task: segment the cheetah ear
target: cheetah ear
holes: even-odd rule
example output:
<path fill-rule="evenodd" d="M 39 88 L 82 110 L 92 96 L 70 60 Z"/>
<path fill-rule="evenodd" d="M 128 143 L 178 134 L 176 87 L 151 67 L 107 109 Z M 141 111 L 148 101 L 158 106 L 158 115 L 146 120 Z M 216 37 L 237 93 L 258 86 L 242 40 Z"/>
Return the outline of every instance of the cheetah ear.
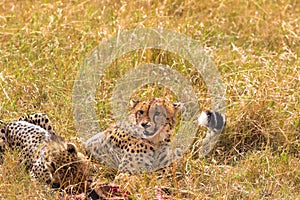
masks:
<path fill-rule="evenodd" d="M 77 153 L 77 149 L 75 145 L 76 144 L 71 143 L 67 143 L 67 151 L 72 154 L 73 153 Z"/>
<path fill-rule="evenodd" d="M 134 109 L 136 105 L 141 101 L 139 100 L 130 100 L 129 105 L 130 110 Z"/>

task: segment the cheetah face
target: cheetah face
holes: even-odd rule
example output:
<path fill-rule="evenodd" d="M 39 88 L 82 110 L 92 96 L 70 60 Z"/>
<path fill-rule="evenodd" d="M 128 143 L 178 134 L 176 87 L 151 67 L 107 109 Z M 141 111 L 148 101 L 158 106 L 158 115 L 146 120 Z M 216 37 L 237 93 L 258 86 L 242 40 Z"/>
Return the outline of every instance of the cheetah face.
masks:
<path fill-rule="evenodd" d="M 61 144 L 58 148 L 58 144 L 50 145 L 51 147 L 45 156 L 46 165 L 52 175 L 54 185 L 59 185 L 61 188 L 69 184 L 81 182 L 87 175 L 88 170 L 87 169 L 87 160 L 84 155 L 77 151 L 75 144 L 71 143 Z"/>
<path fill-rule="evenodd" d="M 156 99 L 152 99 L 145 101 L 131 101 L 132 108 L 131 112 L 135 121 L 134 122 L 142 131 L 145 138 L 154 136 L 162 131 L 165 131 L 165 126 L 169 126 L 170 129 L 174 127 L 176 122 L 176 115 L 182 107 L 183 103 L 171 103 L 164 99 L 154 98 Z"/>

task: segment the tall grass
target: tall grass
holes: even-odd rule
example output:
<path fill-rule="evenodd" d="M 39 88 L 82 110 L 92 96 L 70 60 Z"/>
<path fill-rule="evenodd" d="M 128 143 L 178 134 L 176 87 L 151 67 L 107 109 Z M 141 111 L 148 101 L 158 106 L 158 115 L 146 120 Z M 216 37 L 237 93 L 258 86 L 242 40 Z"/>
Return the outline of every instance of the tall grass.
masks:
<path fill-rule="evenodd" d="M 83 61 L 102 40 L 114 36 L 117 32 L 141 27 L 168 28 L 187 35 L 198 41 L 208 54 L 213 57 L 227 90 L 227 127 L 213 152 L 203 159 L 199 159 L 195 152 L 190 152 L 178 163 L 171 168 L 162 179 L 157 180 L 157 173 L 125 177 L 115 181 L 133 194 L 136 199 L 155 198 L 155 187 L 170 187 L 173 191 L 170 198 L 209 199 L 300 199 L 300 169 L 299 164 L 300 150 L 300 26 L 300 2 L 296 0 L 268 1 L 195 1 L 168 0 L 162 1 L 100 1 L 94 0 L 80 1 L 14 1 L 2 0 L 0 6 L 0 119 L 6 121 L 17 118 L 24 113 L 45 112 L 51 117 L 59 134 L 69 138 L 77 136 L 72 117 L 72 90 L 77 73 Z M 98 112 L 101 125 L 106 126 L 112 122 L 109 104 L 110 91 L 120 76 L 137 63 L 160 62 L 171 65 L 177 62 L 177 67 L 185 77 L 191 77 L 201 105 L 210 105 L 205 98 L 207 94 L 200 75 L 194 72 L 190 65 L 168 53 L 153 52 L 149 51 L 143 56 L 139 53 L 124 56 L 114 63 L 102 80 L 97 92 Z M 50 198 L 48 189 L 30 181 L 28 175 L 15 161 L 16 155 L 4 154 L 0 170 L 0 197 L 5 199 L 34 198 L 39 199 Z M 99 181 L 112 182 L 107 168 L 100 166 L 96 177 Z M 154 90 L 139 95 L 161 95 Z M 175 176 L 174 171 L 181 173 Z"/>

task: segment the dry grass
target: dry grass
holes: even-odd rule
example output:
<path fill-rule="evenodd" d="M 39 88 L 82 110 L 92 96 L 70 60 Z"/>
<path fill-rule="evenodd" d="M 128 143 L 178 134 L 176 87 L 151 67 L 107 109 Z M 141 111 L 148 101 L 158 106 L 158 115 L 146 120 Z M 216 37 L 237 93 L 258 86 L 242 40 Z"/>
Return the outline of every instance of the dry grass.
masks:
<path fill-rule="evenodd" d="M 200 3 L 195 0 L 187 1 L 176 0 L 156 1 L 77 1 L 14 1 L 2 0 L 0 6 L 0 120 L 13 120 L 24 113 L 40 111 L 48 113 L 60 134 L 66 137 L 76 136 L 72 115 L 72 91 L 77 72 L 86 56 L 104 39 L 113 36 L 118 32 L 141 27 L 159 27 L 171 29 L 187 35 L 197 40 L 213 58 L 221 74 L 227 90 L 227 128 L 214 151 L 206 159 L 198 159 L 196 155 L 189 154 L 170 170 L 169 175 L 158 180 L 156 174 L 133 176 L 117 182 L 131 192 L 136 199 L 154 199 L 155 187 L 166 186 L 174 189 L 171 198 L 208 199 L 300 199 L 300 151 L 300 33 L 300 2 L 296 0 L 268 1 L 261 0 L 257 1 L 204 1 Z M 5 155 L 0 170 L 0 197 L 6 199 L 51 198 L 48 189 L 31 182 L 27 174 L 14 160 L 15 156 Z M 121 74 L 136 63 L 161 61 L 173 65 L 172 55 L 164 55 L 157 59 L 150 54 L 144 58 L 126 56 L 121 61 L 115 63 L 119 72 L 113 71 L 107 73 L 97 94 L 99 116 L 102 125 L 110 124 L 109 111 L 109 92 Z M 200 74 L 197 75 L 179 60 L 183 75 L 193 77 L 195 91 L 201 85 Z M 107 175 L 107 169 L 99 168 L 99 181 L 113 181 Z M 203 96 L 199 96 L 199 101 L 208 104 Z M 207 95 L 202 91 L 196 91 L 198 95 Z M 177 178 L 174 174 L 175 170 L 181 173 Z"/>

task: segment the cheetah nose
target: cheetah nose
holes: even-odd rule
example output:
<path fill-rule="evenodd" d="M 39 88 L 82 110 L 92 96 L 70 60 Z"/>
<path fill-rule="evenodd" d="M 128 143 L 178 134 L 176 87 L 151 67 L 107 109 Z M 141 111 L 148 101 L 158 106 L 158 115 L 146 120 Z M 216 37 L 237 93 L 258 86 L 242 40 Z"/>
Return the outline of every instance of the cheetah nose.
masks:
<path fill-rule="evenodd" d="M 146 128 L 150 127 L 150 124 L 147 122 L 142 122 L 141 125 L 142 127 Z"/>

